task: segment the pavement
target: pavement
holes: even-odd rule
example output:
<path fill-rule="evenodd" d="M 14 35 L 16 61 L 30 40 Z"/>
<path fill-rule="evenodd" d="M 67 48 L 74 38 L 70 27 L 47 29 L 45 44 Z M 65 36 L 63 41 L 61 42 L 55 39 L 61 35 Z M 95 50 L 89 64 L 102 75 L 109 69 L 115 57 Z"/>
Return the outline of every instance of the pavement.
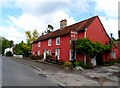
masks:
<path fill-rule="evenodd" d="M 98 67 L 91 69 L 88 70 L 84 69 L 79 71 L 77 70 L 67 70 L 62 67 L 58 66 L 59 65 L 46 64 L 42 63 L 27 59 L 21 59 L 15 58 L 11 57 L 13 58 L 8 58 L 10 59 L 20 63 L 24 64 L 33 68 L 39 71 L 39 75 L 45 76 L 46 77 L 52 81 L 55 82 L 61 86 L 118 86 L 118 84 L 120 77 L 119 73 L 120 71 L 119 69 L 120 65 L 119 65 L 105 66 Z"/>

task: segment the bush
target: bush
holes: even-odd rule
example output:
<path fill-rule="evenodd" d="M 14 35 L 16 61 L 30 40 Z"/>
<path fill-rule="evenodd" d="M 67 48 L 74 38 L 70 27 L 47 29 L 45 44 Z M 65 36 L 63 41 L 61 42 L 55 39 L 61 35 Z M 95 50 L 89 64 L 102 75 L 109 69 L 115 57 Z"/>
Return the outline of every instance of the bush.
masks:
<path fill-rule="evenodd" d="M 35 56 L 37 57 L 34 59 L 38 60 L 42 60 L 43 56 L 43 54 L 39 56 Z"/>
<path fill-rule="evenodd" d="M 75 66 L 79 66 L 83 67 L 85 65 L 83 61 L 77 61 L 79 62 L 75 62 Z"/>
<path fill-rule="evenodd" d="M 46 57 L 46 59 L 51 59 L 52 57 L 52 56 L 47 54 Z"/>
<path fill-rule="evenodd" d="M 90 64 L 85 64 L 87 65 L 83 65 L 83 67 L 84 69 L 88 69 L 92 68 L 92 65 Z"/>
<path fill-rule="evenodd" d="M 6 56 L 13 56 L 13 55 L 11 51 L 8 51 L 6 54 Z"/>
<path fill-rule="evenodd" d="M 109 65 L 112 65 L 116 62 L 114 60 L 110 60 L 109 63 Z"/>
<path fill-rule="evenodd" d="M 30 53 L 29 58 L 33 60 L 35 59 L 35 56 L 32 54 L 31 55 Z"/>
<path fill-rule="evenodd" d="M 64 67 L 72 67 L 72 63 L 68 61 L 64 62 Z"/>
<path fill-rule="evenodd" d="M 84 62 L 82 61 L 77 61 L 79 62 L 75 62 L 75 66 L 80 66 L 85 69 L 89 69 L 93 67 L 92 66 L 91 64 L 84 64 Z"/>
<path fill-rule="evenodd" d="M 120 56 L 117 61 L 117 63 L 120 63 Z"/>

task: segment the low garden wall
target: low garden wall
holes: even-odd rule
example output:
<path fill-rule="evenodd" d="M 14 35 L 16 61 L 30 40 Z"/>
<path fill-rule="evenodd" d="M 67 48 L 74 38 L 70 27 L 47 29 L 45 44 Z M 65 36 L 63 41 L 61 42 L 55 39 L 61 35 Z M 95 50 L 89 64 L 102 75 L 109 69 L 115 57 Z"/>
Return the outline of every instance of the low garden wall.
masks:
<path fill-rule="evenodd" d="M 14 54 L 13 56 L 19 58 L 23 58 L 23 55 L 18 55 Z"/>

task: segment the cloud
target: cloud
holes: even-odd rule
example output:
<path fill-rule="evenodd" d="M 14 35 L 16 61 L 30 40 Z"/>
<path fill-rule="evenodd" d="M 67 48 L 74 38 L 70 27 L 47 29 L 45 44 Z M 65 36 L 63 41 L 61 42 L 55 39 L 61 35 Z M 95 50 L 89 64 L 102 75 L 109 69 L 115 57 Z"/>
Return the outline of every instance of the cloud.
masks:
<path fill-rule="evenodd" d="M 9 24 L 11 21 L 11 24 L 13 24 L 19 28 L 21 28 L 25 30 L 26 31 L 31 30 L 29 31 L 34 31 L 32 30 L 36 29 L 40 32 L 38 33 L 41 33 L 46 30 L 48 24 L 54 25 L 53 26 L 55 30 L 58 29 L 59 29 L 60 21 L 63 19 L 67 19 L 68 23 L 68 25 L 70 25 L 74 23 L 75 23 L 75 21 L 73 17 L 71 17 L 63 11 L 57 11 L 59 12 L 55 12 L 55 13 L 43 16 L 41 15 L 37 17 L 35 16 L 29 15 L 31 14 L 25 14 L 27 13 L 22 14 L 19 18 L 15 18 L 14 16 L 9 16 L 9 22 L 10 20 Z"/>
<path fill-rule="evenodd" d="M 70 25 L 74 23 L 75 23 L 75 22 L 74 18 L 68 15 L 67 12 L 67 7 L 71 1 L 69 0 L 64 1 L 62 0 L 59 2 L 53 2 L 53 0 L 46 0 L 43 2 L 42 2 L 39 0 L 15 0 L 14 4 L 15 6 L 16 7 L 22 10 L 23 13 L 18 17 L 13 16 L 9 15 L 6 16 L 8 16 L 8 20 L 6 20 L 9 24 L 10 25 L 9 27 L 1 26 L 0 29 L 3 29 L 1 30 L 0 31 L 1 35 L 4 35 L 6 38 L 11 39 L 15 41 L 15 43 L 21 42 L 21 40 L 26 40 L 25 35 L 25 31 L 34 31 L 32 30 L 37 29 L 37 30 L 41 35 L 46 29 L 48 24 L 49 24 L 53 25 L 54 29 L 54 30 L 59 29 L 60 21 L 63 19 L 67 19 L 68 23 L 68 25 Z M 7 2 L 8 0 L 5 1 L 8 3 L 6 4 L 10 4 L 10 2 Z M 22 28 L 22 32 L 20 32 L 21 30 Z M 9 9 L 9 6 L 8 7 Z M 12 31 L 14 32 L 11 32 Z"/>
<path fill-rule="evenodd" d="M 95 6 L 94 10 L 95 8 L 95 13 L 98 14 L 102 22 L 102 23 L 104 26 L 108 34 L 110 35 L 110 33 L 113 33 L 113 37 L 118 38 L 118 3 L 120 0 L 95 0 Z"/>
<path fill-rule="evenodd" d="M 101 21 L 103 25 L 105 28 L 105 29 L 110 36 L 110 33 L 113 33 L 113 37 L 118 38 L 118 21 L 115 19 L 107 19 L 106 17 L 100 16 Z"/>
<path fill-rule="evenodd" d="M 19 43 L 21 41 L 25 39 L 25 34 L 21 33 L 20 33 L 18 29 L 12 26 L 6 27 L 0 26 L 0 36 L 3 36 L 9 40 L 14 40 L 15 43 Z"/>
<path fill-rule="evenodd" d="M 106 13 L 104 14 L 110 17 L 115 17 L 115 19 L 118 15 L 118 3 L 120 0 L 95 0 L 96 6 L 95 10 L 98 12 L 101 12 Z"/>
<path fill-rule="evenodd" d="M 61 0 L 59 2 L 55 0 L 43 0 L 45 1 L 37 0 L 16 0 L 15 3 L 17 7 L 23 10 L 23 12 L 33 15 L 37 15 L 38 16 L 42 14 L 47 15 L 45 14 L 49 14 L 60 10 L 66 10 L 66 9 L 69 5 L 71 2 L 70 0 L 65 0 L 67 1 Z"/>

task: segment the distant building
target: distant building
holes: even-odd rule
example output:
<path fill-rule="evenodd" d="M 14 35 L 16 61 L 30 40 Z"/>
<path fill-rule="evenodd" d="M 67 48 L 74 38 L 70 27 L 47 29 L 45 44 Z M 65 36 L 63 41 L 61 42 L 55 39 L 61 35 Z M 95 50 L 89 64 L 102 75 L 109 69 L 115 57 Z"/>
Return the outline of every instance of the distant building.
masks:
<path fill-rule="evenodd" d="M 46 54 L 50 54 L 53 58 L 58 57 L 59 60 L 68 61 L 72 60 L 73 50 L 71 48 L 71 39 L 70 35 L 71 31 L 76 31 L 77 33 L 77 38 L 81 38 L 80 39 L 84 38 L 88 38 L 92 41 L 95 42 L 99 42 L 104 45 L 109 44 L 110 40 L 110 39 L 98 16 L 97 16 L 90 18 L 77 23 L 73 24 L 69 26 L 67 26 L 67 19 L 60 21 L 60 29 L 57 30 L 53 32 L 51 32 L 45 35 L 40 36 L 38 39 L 33 42 L 32 47 L 32 52 L 35 56 L 43 54 L 45 59 L 46 59 Z M 105 53 L 101 55 L 99 55 L 95 58 L 93 58 L 97 61 L 92 60 L 92 62 L 97 62 L 97 64 L 101 63 L 102 62 L 103 64 L 103 61 L 107 61 L 111 58 L 111 54 L 109 53 Z M 76 53 L 76 60 L 81 60 L 85 62 L 86 64 L 86 59 L 85 55 L 79 54 Z M 117 55 L 113 57 L 117 58 L 116 56 L 118 55 L 114 54 L 115 55 Z"/>
<path fill-rule="evenodd" d="M 4 55 L 6 55 L 6 53 L 10 51 L 10 53 L 11 51 L 13 55 L 13 47 L 9 48 L 6 48 L 4 52 Z"/>

